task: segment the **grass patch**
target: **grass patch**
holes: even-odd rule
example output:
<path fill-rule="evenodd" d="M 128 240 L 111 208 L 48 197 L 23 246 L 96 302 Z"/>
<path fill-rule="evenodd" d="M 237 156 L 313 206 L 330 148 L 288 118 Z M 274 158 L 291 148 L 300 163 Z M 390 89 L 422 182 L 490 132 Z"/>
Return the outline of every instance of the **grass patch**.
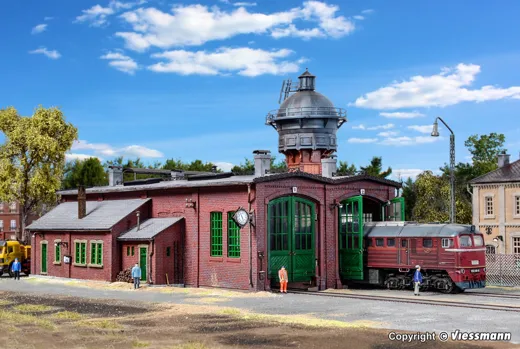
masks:
<path fill-rule="evenodd" d="M 198 342 L 191 342 L 189 343 L 185 343 L 176 345 L 170 348 L 173 349 L 210 349 L 205 344 Z"/>
<path fill-rule="evenodd" d="M 12 302 L 6 300 L 0 299 L 0 306 L 7 306 L 13 304 Z"/>
<path fill-rule="evenodd" d="M 132 346 L 135 348 L 144 348 L 149 346 L 151 345 L 147 342 L 143 342 L 136 340 L 135 339 L 132 343 Z"/>
<path fill-rule="evenodd" d="M 276 322 L 281 324 L 300 325 L 308 327 L 327 328 L 370 328 L 380 324 L 379 322 L 364 320 L 360 320 L 351 322 L 347 322 L 335 320 L 322 319 L 313 317 L 309 314 L 303 315 L 275 315 L 252 313 L 231 308 L 221 310 L 222 314 L 233 316 L 242 320 L 251 321 Z"/>
<path fill-rule="evenodd" d="M 123 327 L 116 322 L 117 321 L 111 320 L 87 320 L 89 321 L 84 321 L 80 323 L 81 325 L 95 328 L 100 329 L 119 329 Z"/>
<path fill-rule="evenodd" d="M 44 305 L 30 304 L 21 304 L 13 307 L 13 309 L 22 312 L 43 312 L 48 311 L 53 309 L 53 307 L 48 306 Z"/>
<path fill-rule="evenodd" d="M 76 312 L 65 311 L 61 311 L 52 315 L 52 317 L 59 319 L 70 320 L 79 320 L 83 318 L 84 317 L 80 314 Z"/>
<path fill-rule="evenodd" d="M 0 319 L 2 319 L 2 323 L 5 323 L 15 325 L 25 324 L 26 325 L 34 325 L 39 326 L 43 328 L 52 330 L 56 328 L 53 323 L 48 320 L 32 315 L 3 310 L 0 310 Z"/>

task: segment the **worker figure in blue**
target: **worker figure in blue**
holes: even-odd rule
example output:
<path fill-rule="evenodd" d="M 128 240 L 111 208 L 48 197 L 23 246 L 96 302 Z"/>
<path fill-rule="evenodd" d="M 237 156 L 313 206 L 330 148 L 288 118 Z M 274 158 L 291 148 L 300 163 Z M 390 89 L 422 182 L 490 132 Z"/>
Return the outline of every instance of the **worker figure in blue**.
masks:
<path fill-rule="evenodd" d="M 18 260 L 18 258 L 15 258 L 15 260 L 12 265 L 12 271 L 14 275 L 14 279 L 16 280 L 20 280 L 21 264 Z"/>
<path fill-rule="evenodd" d="M 413 277 L 414 289 L 414 295 L 419 296 L 419 289 L 420 285 L 422 282 L 422 278 L 421 269 L 420 265 L 417 265 L 415 266 L 416 270 Z"/>
<path fill-rule="evenodd" d="M 134 289 L 138 289 L 140 287 L 141 271 L 140 267 L 139 266 L 137 262 L 134 267 L 132 269 L 132 276 L 134 283 Z"/>

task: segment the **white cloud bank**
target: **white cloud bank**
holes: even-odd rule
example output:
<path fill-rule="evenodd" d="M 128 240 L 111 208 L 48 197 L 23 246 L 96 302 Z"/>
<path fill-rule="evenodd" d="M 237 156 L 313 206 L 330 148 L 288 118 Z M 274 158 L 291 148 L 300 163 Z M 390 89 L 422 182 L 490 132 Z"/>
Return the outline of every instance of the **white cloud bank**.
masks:
<path fill-rule="evenodd" d="M 76 17 L 75 23 L 76 22 L 80 23 L 85 22 L 89 22 L 91 27 L 102 27 L 108 25 L 108 17 L 117 13 L 121 11 L 126 10 L 139 5 L 146 3 L 146 1 L 142 0 L 134 2 L 123 3 L 119 1 L 111 0 L 106 8 L 98 4 L 93 6 L 86 10 L 82 10 L 82 15 Z"/>
<path fill-rule="evenodd" d="M 41 33 L 45 31 L 47 27 L 47 24 L 39 24 L 34 27 L 33 26 L 31 33 L 34 34 L 32 35 Z"/>
<path fill-rule="evenodd" d="M 115 148 L 107 144 L 95 143 L 90 143 L 84 140 L 77 140 L 72 146 L 71 150 L 88 150 L 92 151 L 96 154 L 102 155 L 108 157 L 113 157 L 124 156 L 128 157 L 151 158 L 160 158 L 164 157 L 163 153 L 157 150 L 145 147 L 138 145 L 132 145 L 120 148 Z"/>
<path fill-rule="evenodd" d="M 51 59 L 58 59 L 62 56 L 61 55 L 57 50 L 48 50 L 47 48 L 43 47 L 40 48 L 32 51 L 29 51 L 30 54 L 42 54 L 46 56 Z"/>
<path fill-rule="evenodd" d="M 378 141 L 378 139 L 376 138 L 350 138 L 346 141 L 349 143 L 356 143 L 361 144 L 374 143 Z"/>
<path fill-rule="evenodd" d="M 110 60 L 109 65 L 118 70 L 129 74 L 133 75 L 138 68 L 138 65 L 133 59 L 118 52 L 110 52 L 100 57 L 100 58 L 106 60 Z"/>
<path fill-rule="evenodd" d="M 417 118 L 420 117 L 424 117 L 425 115 L 419 112 L 415 111 L 413 112 L 382 112 L 378 115 L 385 117 L 386 118 L 407 119 Z"/>
<path fill-rule="evenodd" d="M 382 125 L 372 126 L 368 127 L 363 124 L 357 125 L 358 126 L 353 126 L 352 129 L 367 130 L 378 130 L 385 129 L 385 130 L 394 128 L 395 126 L 396 125 L 389 123 L 391 124 L 386 124 Z"/>
<path fill-rule="evenodd" d="M 413 76 L 407 81 L 395 82 L 388 86 L 366 94 L 355 101 L 353 105 L 357 107 L 382 110 L 389 109 L 427 107 L 443 107 L 457 104 L 463 102 L 481 102 L 511 98 L 520 99 L 520 86 L 515 86 L 504 88 L 488 85 L 472 90 L 468 88 L 474 81 L 481 68 L 479 65 L 461 63 L 454 68 L 443 68 L 440 74 L 429 76 Z"/>
<path fill-rule="evenodd" d="M 243 6 L 231 11 L 224 11 L 215 6 L 211 7 L 198 4 L 173 6 L 171 12 L 164 12 L 155 8 L 141 8 L 123 13 L 120 17 L 132 27 L 133 31 L 117 32 L 115 35 L 123 39 L 127 48 L 137 51 L 144 51 L 151 47 L 166 49 L 183 46 L 197 46 L 213 40 L 222 40 L 243 34 L 268 34 L 275 38 L 292 36 L 309 39 L 315 37 L 329 37 L 338 38 L 350 34 L 355 28 L 354 23 L 343 16 L 337 14 L 339 7 L 318 1 L 305 1 L 302 6 L 285 11 L 268 14 L 257 12 L 250 12 Z M 306 29 L 299 29 L 292 23 L 298 20 L 317 24 L 314 28 Z M 98 7 L 97 12 L 102 11 Z"/>
<path fill-rule="evenodd" d="M 442 137 L 420 136 L 413 137 L 405 136 L 399 137 L 388 137 L 378 143 L 382 145 L 395 146 L 409 146 L 421 144 L 432 143 L 438 141 L 442 139 Z"/>
<path fill-rule="evenodd" d="M 177 73 L 183 75 L 199 74 L 206 75 L 217 75 L 223 73 L 238 71 L 240 75 L 252 77 L 264 74 L 270 74 L 277 75 L 297 72 L 300 64 L 306 60 L 302 58 L 296 61 L 288 61 L 283 59 L 292 54 L 292 51 L 284 49 L 276 51 L 267 51 L 259 49 L 243 48 L 221 48 L 214 52 L 209 52 L 203 51 L 191 52 L 182 50 L 170 51 L 151 55 L 154 58 L 166 60 L 150 66 L 147 68 L 155 72 L 166 73 Z"/>

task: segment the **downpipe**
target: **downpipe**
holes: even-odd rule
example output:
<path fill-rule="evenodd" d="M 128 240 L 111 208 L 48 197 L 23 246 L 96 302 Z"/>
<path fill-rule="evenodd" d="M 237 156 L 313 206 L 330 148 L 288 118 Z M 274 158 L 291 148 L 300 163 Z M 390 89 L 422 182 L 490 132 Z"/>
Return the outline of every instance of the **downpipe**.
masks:
<path fill-rule="evenodd" d="M 152 242 L 151 252 L 149 255 L 149 284 L 153 284 L 152 275 L 152 262 L 154 254 L 154 247 L 155 239 L 153 239 Z"/>
<path fill-rule="evenodd" d="M 254 286 L 253 281 L 253 276 L 252 255 L 252 234 L 251 223 L 251 219 L 249 219 L 248 229 L 249 229 L 248 239 L 249 249 L 249 283 L 251 288 L 255 287 Z M 252 209 L 251 200 L 251 185 L 247 183 L 248 197 L 248 214 L 251 214 L 251 207 Z"/>

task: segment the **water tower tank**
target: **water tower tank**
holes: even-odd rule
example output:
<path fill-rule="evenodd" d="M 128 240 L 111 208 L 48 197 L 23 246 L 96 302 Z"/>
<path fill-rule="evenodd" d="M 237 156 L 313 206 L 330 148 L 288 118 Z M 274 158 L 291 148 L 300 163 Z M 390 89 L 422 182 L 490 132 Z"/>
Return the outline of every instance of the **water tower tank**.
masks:
<path fill-rule="evenodd" d="M 307 70 L 299 78 L 298 88 L 294 91 L 290 90 L 290 80 L 286 88 L 285 81 L 282 88 L 285 98 L 279 109 L 269 112 L 266 119 L 266 123 L 276 129 L 279 135 L 279 152 L 285 155 L 289 170 L 298 170 L 321 175 L 321 160 L 330 157 L 337 149 L 337 131 L 346 120 L 346 111 L 341 108 L 336 108 L 328 98 L 315 91 L 315 81 L 316 77 Z M 290 92 L 296 93 L 287 98 Z"/>

